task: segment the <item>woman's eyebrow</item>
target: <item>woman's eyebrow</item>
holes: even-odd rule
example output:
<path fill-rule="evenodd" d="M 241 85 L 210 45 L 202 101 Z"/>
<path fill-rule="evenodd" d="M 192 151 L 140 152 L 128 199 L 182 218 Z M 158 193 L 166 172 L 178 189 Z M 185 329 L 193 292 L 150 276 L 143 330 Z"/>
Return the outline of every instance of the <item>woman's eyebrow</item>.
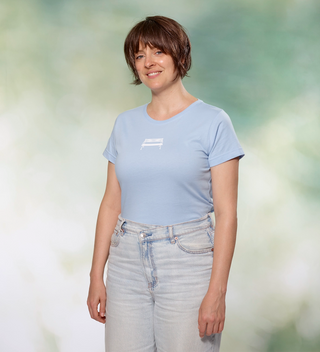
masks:
<path fill-rule="evenodd" d="M 140 53 L 140 52 L 144 53 L 145 52 L 145 48 L 148 46 L 149 46 L 151 50 L 161 50 L 157 48 L 158 47 L 146 45 L 144 48 L 138 50 L 136 53 Z"/>

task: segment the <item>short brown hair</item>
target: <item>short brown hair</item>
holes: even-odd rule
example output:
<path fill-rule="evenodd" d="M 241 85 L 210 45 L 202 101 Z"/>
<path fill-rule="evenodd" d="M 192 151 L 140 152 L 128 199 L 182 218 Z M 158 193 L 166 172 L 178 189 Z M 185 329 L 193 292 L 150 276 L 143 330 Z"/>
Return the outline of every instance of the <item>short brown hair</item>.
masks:
<path fill-rule="evenodd" d="M 127 35 L 124 45 L 124 52 L 126 61 L 134 76 L 133 84 L 138 85 L 142 83 L 135 67 L 135 55 L 139 50 L 139 42 L 140 42 L 153 48 L 158 48 L 166 54 L 171 56 L 173 60 L 175 68 L 177 72 L 177 77 L 185 77 L 191 66 L 191 43 L 183 27 L 176 21 L 167 17 L 161 16 L 151 16 L 136 24 Z"/>

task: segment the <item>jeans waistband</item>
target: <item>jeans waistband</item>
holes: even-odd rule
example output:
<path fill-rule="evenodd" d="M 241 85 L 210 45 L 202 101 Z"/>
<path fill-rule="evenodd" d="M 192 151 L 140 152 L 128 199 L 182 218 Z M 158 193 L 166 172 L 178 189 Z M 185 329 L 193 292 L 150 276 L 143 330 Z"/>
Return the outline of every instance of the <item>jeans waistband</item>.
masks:
<path fill-rule="evenodd" d="M 204 229 L 209 227 L 213 228 L 212 219 L 210 213 L 207 213 L 206 215 L 200 218 L 184 222 L 171 225 L 154 225 L 135 222 L 124 218 L 119 214 L 117 223 L 115 229 L 116 231 L 121 232 L 128 231 L 134 233 L 140 234 L 144 233 L 147 234 L 152 232 L 153 235 L 162 235 L 166 233 L 170 237 L 176 235 L 180 235 L 189 233 L 194 231 L 198 229 Z"/>

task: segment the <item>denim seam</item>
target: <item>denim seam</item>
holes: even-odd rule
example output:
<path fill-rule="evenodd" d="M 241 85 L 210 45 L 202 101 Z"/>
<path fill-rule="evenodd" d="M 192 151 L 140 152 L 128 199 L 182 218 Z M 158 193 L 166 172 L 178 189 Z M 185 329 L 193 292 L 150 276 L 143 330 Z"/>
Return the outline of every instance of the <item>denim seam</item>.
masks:
<path fill-rule="evenodd" d="M 144 258 L 144 249 L 143 247 L 144 241 L 142 242 L 139 241 L 140 257 L 141 263 L 143 268 L 143 272 L 146 279 L 146 282 L 149 284 L 148 276 L 147 275 L 145 263 Z"/>
<path fill-rule="evenodd" d="M 181 245 L 178 239 L 177 240 L 176 242 L 178 247 L 185 252 L 191 254 L 203 254 L 213 251 L 213 247 L 209 247 L 204 249 L 194 250 L 190 250 L 186 248 Z"/>
<path fill-rule="evenodd" d="M 152 243 L 149 243 L 149 245 L 148 249 L 150 249 L 149 252 L 149 256 L 151 264 L 152 270 L 151 276 L 152 278 L 151 289 L 153 292 L 155 288 L 156 288 L 158 284 L 157 270 L 155 265 L 153 252 L 152 247 Z"/>
<path fill-rule="evenodd" d="M 213 237 L 214 233 L 214 230 L 210 231 L 207 231 L 207 234 L 212 245 L 214 245 Z"/>
<path fill-rule="evenodd" d="M 212 226 L 210 225 L 203 227 L 197 227 L 188 231 L 182 233 L 176 234 L 174 235 L 177 236 L 181 236 L 186 234 L 193 233 L 194 231 L 207 229 L 208 228 Z M 130 233 L 130 232 L 134 234 L 140 234 L 141 232 L 141 230 L 139 231 L 132 230 L 128 228 L 126 228 L 125 231 Z M 166 239 L 169 237 L 167 235 L 166 237 L 162 237 L 157 239 L 153 239 L 149 238 L 146 240 L 150 241 L 154 241 Z M 146 230 L 143 232 L 147 233 L 151 232 L 150 230 Z"/>

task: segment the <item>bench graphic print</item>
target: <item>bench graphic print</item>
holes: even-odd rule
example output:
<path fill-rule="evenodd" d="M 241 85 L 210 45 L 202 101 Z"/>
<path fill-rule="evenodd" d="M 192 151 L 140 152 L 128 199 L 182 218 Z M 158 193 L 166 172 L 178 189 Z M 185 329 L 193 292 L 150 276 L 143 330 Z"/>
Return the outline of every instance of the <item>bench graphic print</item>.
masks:
<path fill-rule="evenodd" d="M 156 138 L 154 139 L 145 139 L 141 146 L 140 150 L 142 150 L 143 147 L 150 146 L 159 146 L 159 149 L 161 149 L 161 147 L 163 144 L 163 138 Z"/>

